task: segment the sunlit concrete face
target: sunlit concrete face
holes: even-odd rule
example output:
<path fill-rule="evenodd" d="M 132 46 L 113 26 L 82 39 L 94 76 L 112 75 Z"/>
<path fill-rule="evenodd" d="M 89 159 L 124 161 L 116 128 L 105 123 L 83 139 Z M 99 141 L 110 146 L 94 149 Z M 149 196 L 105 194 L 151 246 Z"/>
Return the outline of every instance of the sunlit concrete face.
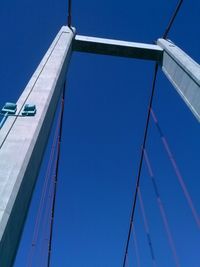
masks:
<path fill-rule="evenodd" d="M 17 102 L 17 115 L 21 115 L 22 110 L 26 104 L 35 104 L 37 111 L 35 116 L 29 116 L 9 117 L 0 131 L 0 267 L 8 267 L 12 266 L 15 255 L 30 201 L 46 144 L 60 94 L 61 94 L 66 76 L 67 67 L 70 59 L 72 48 L 72 41 L 74 37 L 74 32 L 67 27 L 62 27 L 51 46 L 44 57 L 21 96 Z"/>
<path fill-rule="evenodd" d="M 157 43 L 160 47 L 162 47 L 164 51 L 163 56 L 162 69 L 167 77 L 193 113 L 200 122 L 200 65 L 198 64 L 190 57 L 178 47 L 173 43 L 163 39 L 159 39 Z"/>

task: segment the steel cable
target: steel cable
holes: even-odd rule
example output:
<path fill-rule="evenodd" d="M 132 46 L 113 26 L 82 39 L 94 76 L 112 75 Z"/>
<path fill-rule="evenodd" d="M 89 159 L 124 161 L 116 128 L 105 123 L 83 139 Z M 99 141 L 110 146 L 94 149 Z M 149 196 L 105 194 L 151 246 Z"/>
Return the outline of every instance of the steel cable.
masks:
<path fill-rule="evenodd" d="M 137 199 L 139 186 L 140 182 L 141 172 L 143 164 L 144 152 L 146 144 L 147 137 L 149 125 L 151 109 L 152 108 L 153 98 L 154 97 L 156 80 L 158 69 L 158 64 L 156 63 L 155 65 L 153 82 L 152 87 L 147 113 L 146 121 L 145 125 L 144 134 L 141 151 L 140 158 L 136 181 L 136 185 L 133 199 L 133 203 L 131 212 L 129 228 L 128 233 L 125 250 L 123 261 L 123 265 L 121 266 L 125 267 L 128 253 L 128 250 L 130 239 L 132 228 L 133 223 L 134 219 L 135 211 Z"/>
<path fill-rule="evenodd" d="M 184 0 L 180 0 L 178 3 L 176 8 L 172 16 L 166 29 L 163 35 L 163 37 L 165 40 L 168 36 L 169 31 L 170 31 L 176 17 L 182 5 L 183 1 Z"/>
<path fill-rule="evenodd" d="M 72 17 L 72 13 L 71 15 L 72 11 L 72 0 L 68 0 L 68 27 L 71 27 Z"/>
<path fill-rule="evenodd" d="M 146 213 L 143 200 L 140 188 L 139 188 L 138 192 L 140 207 L 141 212 L 144 224 L 145 232 L 146 232 L 147 242 L 149 247 L 152 260 L 153 266 L 156 267 L 157 267 L 156 258 L 155 260 L 155 255 L 153 247 L 152 240 L 150 233 L 149 226 L 147 219 Z"/>
<path fill-rule="evenodd" d="M 197 211 L 196 210 L 193 202 L 184 180 L 174 156 L 171 150 L 168 142 L 158 122 L 158 120 L 155 114 L 152 109 L 151 114 L 157 130 L 159 134 L 165 150 L 170 162 L 171 162 L 173 168 L 177 178 L 182 190 L 185 197 L 191 210 L 193 216 L 198 228 L 200 229 L 200 218 Z"/>
<path fill-rule="evenodd" d="M 58 176 L 60 159 L 61 146 L 62 138 L 63 123 L 64 111 L 65 95 L 65 91 L 66 83 L 65 81 L 64 85 L 62 97 L 61 111 L 60 126 L 58 140 L 56 164 L 54 180 L 53 200 L 52 205 L 51 215 L 50 230 L 50 235 L 48 248 L 48 252 L 47 267 L 50 267 L 52 250 L 52 241 L 54 224 L 55 208 L 56 201 L 57 189 Z"/>
<path fill-rule="evenodd" d="M 29 251 L 27 266 L 30 267 L 32 266 L 33 256 L 36 244 L 37 244 L 38 237 L 41 220 L 43 213 L 45 202 L 46 197 L 49 183 L 49 181 L 51 177 L 50 172 L 51 174 L 51 167 L 53 162 L 56 146 L 57 139 L 59 130 L 59 121 L 58 121 L 53 139 L 53 142 L 51 150 L 48 164 L 47 169 L 45 175 L 44 183 L 42 191 L 41 199 L 40 200 L 36 218 L 35 223 L 32 240 L 30 252 Z M 60 113 L 59 116 L 60 118 Z"/>
<path fill-rule="evenodd" d="M 163 220 L 164 228 L 166 232 L 170 248 L 171 248 L 172 254 L 173 255 L 176 267 L 180 267 L 179 259 L 177 253 L 175 244 L 173 238 L 170 228 L 166 213 L 159 193 L 158 188 L 150 161 L 147 153 L 145 149 L 144 155 L 145 161 L 149 175 L 149 176 L 151 179 L 153 186 L 153 187 L 157 202 L 160 212 L 162 220 Z"/>

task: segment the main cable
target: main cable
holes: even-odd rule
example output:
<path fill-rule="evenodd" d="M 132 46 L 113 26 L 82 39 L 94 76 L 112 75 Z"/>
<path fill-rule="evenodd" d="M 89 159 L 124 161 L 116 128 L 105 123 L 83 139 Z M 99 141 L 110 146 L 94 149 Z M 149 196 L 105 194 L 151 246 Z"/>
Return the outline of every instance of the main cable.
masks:
<path fill-rule="evenodd" d="M 71 27 L 72 17 L 71 12 L 72 14 L 72 0 L 68 0 L 68 27 Z"/>
<path fill-rule="evenodd" d="M 50 267 L 51 259 L 52 241 L 53 231 L 54 223 L 55 207 L 57 191 L 58 174 L 59 168 L 60 156 L 61 146 L 62 136 L 63 122 L 64 110 L 65 96 L 66 86 L 66 82 L 65 80 L 64 85 L 62 97 L 61 111 L 60 126 L 59 132 L 58 141 L 56 164 L 54 180 L 54 186 L 53 199 L 51 215 L 50 231 L 50 235 L 48 249 L 48 254 L 47 267 Z"/>
<path fill-rule="evenodd" d="M 125 267 L 127 258 L 129 245 L 131 234 L 132 228 L 135 212 L 136 204 L 137 200 L 138 192 L 140 181 L 142 166 L 143 166 L 144 152 L 146 145 L 147 136 L 148 132 L 150 117 L 153 100 L 155 89 L 156 80 L 157 76 L 158 68 L 158 63 L 155 64 L 155 65 L 153 82 L 152 87 L 147 113 L 146 123 L 145 124 L 144 135 L 143 139 L 141 152 L 139 165 L 138 170 L 137 178 L 136 181 L 136 185 L 134 195 L 132 208 L 130 220 L 128 235 L 126 243 L 125 252 L 123 260 L 123 265 L 121 266 Z"/>
<path fill-rule="evenodd" d="M 166 29 L 163 35 L 163 39 L 166 39 L 168 36 L 168 34 L 171 28 L 178 13 L 182 5 L 183 1 L 184 0 L 180 0 L 178 3 L 176 8 L 172 16 Z"/>
<path fill-rule="evenodd" d="M 158 70 L 158 63 L 156 63 L 155 68 L 153 81 L 151 97 L 150 98 L 148 112 L 144 134 L 144 136 L 141 153 L 139 166 L 137 178 L 136 183 L 136 188 L 135 188 L 133 204 L 131 213 L 129 229 L 128 234 L 123 262 L 123 265 L 121 266 L 125 267 L 126 263 L 126 260 L 128 255 L 128 251 L 131 233 L 132 230 L 134 217 L 137 199 L 138 192 L 140 181 L 141 172 L 143 163 L 144 153 L 146 142 L 148 130 L 149 123 L 151 110 L 152 105 L 153 101 L 153 98 L 155 90 L 156 79 Z M 166 39 L 170 30 L 179 11 L 182 5 L 183 1 L 184 0 L 180 0 L 174 12 L 166 29 L 163 35 L 163 38 Z"/>

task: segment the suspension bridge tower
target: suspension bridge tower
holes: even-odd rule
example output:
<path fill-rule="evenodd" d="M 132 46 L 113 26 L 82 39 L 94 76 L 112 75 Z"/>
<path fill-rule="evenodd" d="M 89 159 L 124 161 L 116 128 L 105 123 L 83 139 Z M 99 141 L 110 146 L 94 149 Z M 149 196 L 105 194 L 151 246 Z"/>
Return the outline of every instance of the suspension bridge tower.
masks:
<path fill-rule="evenodd" d="M 3 118 L 0 124 L 0 267 L 11 267 L 15 257 L 31 198 L 40 167 L 45 148 L 51 128 L 58 101 L 61 95 L 65 82 L 67 71 L 70 65 L 70 59 L 75 51 L 132 58 L 155 61 L 157 66 L 162 69 L 164 73 L 177 91 L 196 118 L 200 121 L 200 66 L 188 55 L 175 44 L 168 40 L 166 36 L 157 40 L 156 44 L 149 44 L 129 42 L 118 40 L 105 39 L 94 37 L 78 35 L 75 28 L 71 28 L 71 20 L 69 15 L 68 25 L 61 28 L 23 92 L 16 103 L 6 103 L 1 110 Z"/>

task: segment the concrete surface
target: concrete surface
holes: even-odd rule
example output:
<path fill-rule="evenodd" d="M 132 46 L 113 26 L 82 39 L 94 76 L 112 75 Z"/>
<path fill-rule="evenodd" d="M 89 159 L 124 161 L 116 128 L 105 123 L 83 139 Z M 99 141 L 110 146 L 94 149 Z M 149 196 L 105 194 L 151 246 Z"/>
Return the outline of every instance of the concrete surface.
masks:
<path fill-rule="evenodd" d="M 34 187 L 51 127 L 58 101 L 65 81 L 67 66 L 70 59 L 72 48 L 72 40 L 75 34 L 67 27 L 62 27 L 48 51 L 41 62 L 21 96 L 17 102 L 17 114 L 20 115 L 25 104 L 35 104 L 37 109 L 36 115 L 32 117 L 9 117 L 0 131 L 0 267 L 11 267 L 13 263 L 28 209 Z"/>
<path fill-rule="evenodd" d="M 200 65 L 197 63 L 183 51 L 177 46 L 171 42 L 163 39 L 158 39 L 157 43 L 160 47 L 164 49 L 163 60 L 162 65 L 162 69 L 169 80 L 175 88 L 187 105 L 198 120 L 200 122 Z"/>

